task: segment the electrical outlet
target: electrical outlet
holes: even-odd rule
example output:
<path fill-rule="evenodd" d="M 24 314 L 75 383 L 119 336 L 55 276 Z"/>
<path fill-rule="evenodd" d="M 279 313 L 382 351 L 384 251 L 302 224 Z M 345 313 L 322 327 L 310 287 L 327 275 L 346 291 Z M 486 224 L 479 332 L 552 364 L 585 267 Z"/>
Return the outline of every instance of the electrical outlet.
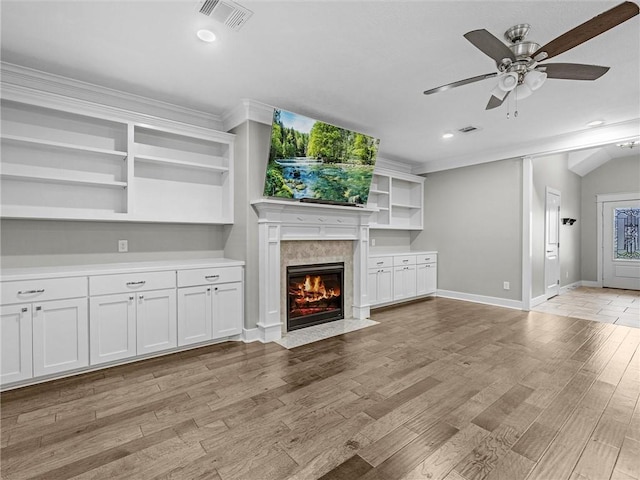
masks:
<path fill-rule="evenodd" d="M 128 252 L 128 241 L 126 240 L 119 240 L 118 243 L 118 252 L 122 253 L 124 252 Z"/>
<path fill-rule="evenodd" d="M 373 237 L 370 242 L 371 242 L 371 246 L 375 246 L 376 241 Z"/>
<path fill-rule="evenodd" d="M 506 290 L 510 290 L 510 282 L 503 282 L 503 289 Z"/>

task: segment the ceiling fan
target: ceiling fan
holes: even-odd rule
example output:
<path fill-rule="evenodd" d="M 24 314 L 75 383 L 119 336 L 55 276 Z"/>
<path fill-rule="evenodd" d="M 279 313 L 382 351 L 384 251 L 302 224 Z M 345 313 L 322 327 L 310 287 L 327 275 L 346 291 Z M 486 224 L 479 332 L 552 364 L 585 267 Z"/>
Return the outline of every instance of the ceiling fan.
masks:
<path fill-rule="evenodd" d="M 497 71 L 454 82 L 424 91 L 425 96 L 497 76 L 499 82 L 492 92 L 486 110 L 501 106 L 511 92 L 515 91 L 516 100 L 525 98 L 542 86 L 546 79 L 595 80 L 607 72 L 610 67 L 570 63 L 541 63 L 583 43 L 639 14 L 639 8 L 636 3 L 627 1 L 593 18 L 561 35 L 543 46 L 531 41 L 524 41 L 531 25 L 527 24 L 515 25 L 507 30 L 503 36 L 512 44 L 508 46 L 485 29 L 474 30 L 463 35 L 466 39 L 496 62 Z"/>

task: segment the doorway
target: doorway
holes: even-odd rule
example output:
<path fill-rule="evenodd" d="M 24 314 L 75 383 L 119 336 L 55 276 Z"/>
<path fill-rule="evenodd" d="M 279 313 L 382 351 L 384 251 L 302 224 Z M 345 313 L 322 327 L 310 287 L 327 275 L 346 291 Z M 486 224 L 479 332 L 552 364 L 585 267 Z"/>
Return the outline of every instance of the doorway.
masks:
<path fill-rule="evenodd" d="M 618 199 L 617 201 L 609 196 L 608 201 L 601 202 L 602 227 L 601 232 L 602 287 L 640 290 L 640 247 L 639 243 L 640 199 Z"/>
<path fill-rule="evenodd" d="M 560 291 L 560 264 L 559 251 L 560 245 L 559 240 L 561 195 L 560 191 L 546 186 L 545 219 L 545 260 L 544 264 L 545 294 L 547 299 L 559 295 Z"/>

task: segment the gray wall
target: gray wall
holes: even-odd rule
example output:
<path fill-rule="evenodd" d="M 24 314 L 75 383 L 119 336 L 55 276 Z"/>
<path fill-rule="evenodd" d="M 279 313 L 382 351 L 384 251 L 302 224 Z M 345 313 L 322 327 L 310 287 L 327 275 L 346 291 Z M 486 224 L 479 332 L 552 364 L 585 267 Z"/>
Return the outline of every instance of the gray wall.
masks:
<path fill-rule="evenodd" d="M 235 218 L 234 225 L 226 227 L 227 241 L 224 253 L 226 257 L 245 261 L 245 328 L 250 329 L 255 328 L 259 317 L 259 307 L 257 299 L 259 295 L 258 242 L 258 217 L 251 205 L 252 201 L 262 198 L 270 141 L 271 126 L 251 121 L 242 124 L 231 132 L 236 134 L 236 139 L 234 155 L 235 172 Z"/>
<path fill-rule="evenodd" d="M 611 160 L 583 177 L 582 181 L 581 202 L 582 214 L 580 220 L 580 226 L 582 250 L 581 260 L 582 272 L 582 280 L 591 281 L 597 281 L 597 244 L 596 221 L 596 195 L 599 194 L 640 192 L 640 153 L 629 150 L 628 156 Z"/>
<path fill-rule="evenodd" d="M 384 253 L 407 252 L 411 250 L 411 235 L 409 231 L 393 230 L 378 230 L 372 229 L 369 234 L 370 242 L 369 251 L 370 255 Z M 373 240 L 375 240 L 375 245 L 371 245 Z"/>
<path fill-rule="evenodd" d="M 515 300 L 521 300 L 522 261 L 521 256 L 522 162 L 517 158 L 428 174 L 425 185 L 424 231 L 412 235 L 411 250 L 438 250 L 438 289 Z M 503 281 L 510 281 L 510 290 L 503 290 Z"/>
<path fill-rule="evenodd" d="M 226 241 L 222 226 L 115 222 L 95 222 L 5 219 L 0 222 L 1 262 L 3 268 L 65 265 L 194 258 L 209 256 L 221 256 Z M 117 242 L 122 239 L 128 240 L 129 253 L 117 253 Z"/>
<path fill-rule="evenodd" d="M 545 256 L 545 218 L 546 186 L 561 191 L 561 217 L 577 218 L 579 223 L 572 225 L 560 225 L 560 254 L 561 286 L 572 284 L 581 280 L 580 251 L 580 244 L 581 178 L 568 169 L 568 155 L 564 153 L 534 159 L 532 163 L 533 167 L 532 218 L 532 298 L 545 294 L 544 266 Z"/>

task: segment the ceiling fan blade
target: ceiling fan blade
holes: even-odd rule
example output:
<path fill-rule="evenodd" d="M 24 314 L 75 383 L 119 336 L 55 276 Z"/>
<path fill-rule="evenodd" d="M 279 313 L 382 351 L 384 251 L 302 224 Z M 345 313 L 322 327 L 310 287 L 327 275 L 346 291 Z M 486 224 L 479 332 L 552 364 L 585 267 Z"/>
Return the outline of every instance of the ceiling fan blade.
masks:
<path fill-rule="evenodd" d="M 550 58 L 562 53 L 583 43 L 630 19 L 639 13 L 639 8 L 637 4 L 633 2 L 627 1 L 595 17 L 565 33 L 556 38 L 537 50 L 531 57 L 536 59 L 542 52 L 546 53 L 546 58 Z"/>
<path fill-rule="evenodd" d="M 472 83 L 497 76 L 498 75 L 497 71 L 492 73 L 490 73 L 469 78 L 444 85 L 431 89 L 422 92 L 426 95 L 428 95 L 451 89 L 457 87 Z"/>
<path fill-rule="evenodd" d="M 464 34 L 464 37 L 481 51 L 490 57 L 498 64 L 504 59 L 508 57 L 512 62 L 516 60 L 514 53 L 500 40 L 485 29 L 479 29 Z"/>
<path fill-rule="evenodd" d="M 511 91 L 507 91 L 503 98 L 501 99 L 492 94 L 488 103 L 485 109 L 486 110 L 488 110 L 496 108 L 502 105 L 508 96 L 510 92 Z"/>
<path fill-rule="evenodd" d="M 577 80 L 595 80 L 601 77 L 608 71 L 610 67 L 599 66 L 595 65 L 578 64 L 568 63 L 552 63 L 540 65 L 536 70 L 547 72 L 547 78 Z"/>

